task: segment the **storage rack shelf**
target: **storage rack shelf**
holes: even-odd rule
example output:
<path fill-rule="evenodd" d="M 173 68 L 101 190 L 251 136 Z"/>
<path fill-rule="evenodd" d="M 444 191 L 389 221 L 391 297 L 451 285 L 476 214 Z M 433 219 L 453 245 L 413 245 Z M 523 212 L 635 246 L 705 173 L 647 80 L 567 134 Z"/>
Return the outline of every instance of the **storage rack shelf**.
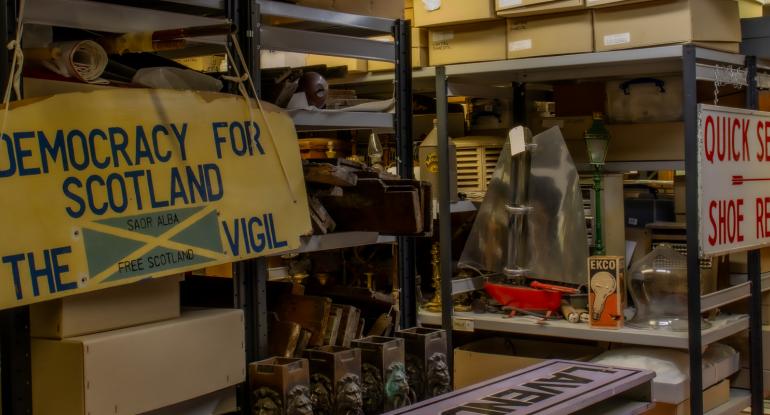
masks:
<path fill-rule="evenodd" d="M 733 80 L 741 87 L 747 87 L 747 107 L 754 109 L 758 106 L 758 89 L 770 86 L 766 62 L 753 57 L 707 49 L 690 44 L 626 50 L 441 66 L 423 72 L 424 77 L 434 71 L 439 140 L 439 172 L 450 170 L 447 134 L 449 84 L 455 82 L 488 86 L 513 86 L 512 108 L 525 109 L 524 92 L 528 83 L 676 74 L 683 79 L 683 111 L 685 160 L 674 160 L 661 162 L 640 160 L 609 164 L 607 170 L 614 171 L 671 168 L 686 170 L 687 175 L 688 283 L 689 326 L 688 333 L 672 334 L 641 332 L 628 328 L 613 333 L 584 327 L 578 328 L 566 322 L 550 322 L 540 326 L 530 318 L 505 319 L 501 316 L 452 313 L 452 296 L 451 219 L 445 207 L 448 203 L 449 177 L 445 174 L 439 178 L 439 233 L 441 237 L 440 271 L 443 310 L 441 314 L 420 312 L 422 323 L 438 324 L 451 332 L 452 328 L 500 331 L 661 346 L 666 346 L 689 350 L 691 381 L 691 413 L 702 413 L 702 401 L 696 398 L 702 393 L 702 377 L 701 354 L 704 346 L 750 327 L 752 367 L 752 392 L 752 406 L 760 408 L 762 400 L 761 361 L 761 320 L 759 314 L 761 295 L 760 259 L 758 250 L 748 253 L 750 282 L 700 298 L 700 264 L 698 256 L 698 227 L 697 124 L 697 81 Z M 700 328 L 700 313 L 745 298 L 750 293 L 751 316 L 722 317 L 720 323 L 706 330 Z M 737 413 L 746 397 L 737 395 L 730 401 L 736 405 L 718 409 L 722 413 Z M 526 124 L 526 116 L 514 113 L 515 123 Z M 384 82 L 381 78 L 369 77 L 370 82 Z"/>
<path fill-rule="evenodd" d="M 293 20 L 291 24 L 279 26 L 260 24 L 255 28 L 254 45 L 256 49 L 319 54 L 390 62 L 394 63 L 395 71 L 390 83 L 390 92 L 393 98 L 393 113 L 359 112 L 308 110 L 290 111 L 298 131 L 314 131 L 372 129 L 382 132 L 395 132 L 399 174 L 402 178 L 413 179 L 413 160 L 411 105 L 412 86 L 411 69 L 411 33 L 408 21 L 358 15 L 325 10 L 268 0 L 256 0 L 254 7 L 257 21 L 262 21 L 262 15 Z M 415 326 L 417 318 L 415 292 L 415 241 L 409 237 L 398 237 L 396 241 L 398 245 L 398 261 L 400 296 L 401 326 L 405 328 Z M 373 235 L 360 239 L 331 234 L 306 240 L 301 252 L 332 249 L 331 246 L 345 247 L 365 245 L 366 240 L 376 243 L 382 239 Z M 368 39 L 373 35 L 392 35 L 393 41 L 387 42 Z M 259 74 L 251 74 L 257 79 Z"/>
<path fill-rule="evenodd" d="M 394 114 L 388 113 L 366 112 L 348 112 L 305 110 L 292 110 L 290 114 L 298 131 L 348 130 L 363 129 L 393 130 L 394 126 Z"/>
<path fill-rule="evenodd" d="M 396 242 L 396 237 L 381 235 L 375 232 L 340 232 L 323 235 L 301 236 L 301 246 L 297 252 L 300 253 L 306 253 L 333 250 L 363 246 L 377 244 L 391 244 Z"/>
<path fill-rule="evenodd" d="M 502 314 L 476 314 L 469 312 L 454 312 L 453 317 L 453 327 L 465 327 L 469 329 L 541 336 L 588 340 L 616 343 L 684 349 L 688 349 L 688 339 L 687 332 L 679 332 L 647 330 L 624 327 L 618 330 L 606 330 L 589 328 L 587 324 L 580 323 L 576 324 L 563 320 L 550 320 L 543 324 L 535 317 L 520 316 L 509 318 Z M 733 316 L 720 316 L 713 322 L 711 328 L 703 330 L 703 347 L 748 328 L 748 317 L 743 314 Z M 419 312 L 421 323 L 429 325 L 441 325 L 441 314 L 424 311 Z"/>

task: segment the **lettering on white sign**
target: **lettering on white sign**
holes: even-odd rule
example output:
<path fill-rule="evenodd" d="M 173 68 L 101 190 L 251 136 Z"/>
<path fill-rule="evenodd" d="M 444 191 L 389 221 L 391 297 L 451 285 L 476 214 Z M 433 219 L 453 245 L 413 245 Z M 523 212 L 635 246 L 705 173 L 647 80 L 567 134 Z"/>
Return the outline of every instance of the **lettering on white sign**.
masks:
<path fill-rule="evenodd" d="M 701 255 L 710 256 L 752 249 L 770 244 L 770 113 L 720 107 L 708 105 L 699 105 L 699 145 L 698 150 L 700 245 Z"/>

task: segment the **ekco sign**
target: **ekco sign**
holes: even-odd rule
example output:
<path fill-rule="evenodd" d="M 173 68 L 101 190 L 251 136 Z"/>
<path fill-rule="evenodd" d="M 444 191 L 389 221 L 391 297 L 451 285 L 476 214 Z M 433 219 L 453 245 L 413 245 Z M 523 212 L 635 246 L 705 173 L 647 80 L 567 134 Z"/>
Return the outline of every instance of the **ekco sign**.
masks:
<path fill-rule="evenodd" d="M 770 244 L 770 113 L 704 105 L 699 105 L 699 135 L 698 139 L 700 251 L 701 256 L 711 256 L 752 249 Z"/>
<path fill-rule="evenodd" d="M 311 229 L 297 140 L 292 121 L 282 110 L 266 104 L 264 114 L 235 95 L 158 90 L 130 89 L 65 94 L 16 102 L 8 114 L 6 130 L 0 139 L 0 267 L 0 309 L 46 300 L 264 255 L 272 255 L 298 248 L 300 235 Z M 271 139 L 268 129 L 277 135 Z"/>

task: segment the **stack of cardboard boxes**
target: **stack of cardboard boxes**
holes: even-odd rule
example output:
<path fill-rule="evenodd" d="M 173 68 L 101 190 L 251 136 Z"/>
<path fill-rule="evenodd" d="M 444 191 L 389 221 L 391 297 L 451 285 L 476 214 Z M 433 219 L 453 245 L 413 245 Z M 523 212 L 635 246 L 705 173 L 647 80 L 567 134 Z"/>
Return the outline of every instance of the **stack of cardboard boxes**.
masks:
<path fill-rule="evenodd" d="M 35 304 L 30 307 L 31 356 L 33 412 L 38 415 L 139 414 L 167 415 L 192 412 L 195 407 L 218 407 L 216 415 L 235 411 L 235 386 L 245 380 L 245 360 L 243 311 L 234 309 L 201 309 L 181 312 L 180 307 L 180 277 L 166 277 Z"/>
<path fill-rule="evenodd" d="M 738 2 L 714 0 L 482 0 L 475 1 L 451 0 L 421 0 L 414 3 L 414 26 L 429 28 L 429 63 L 433 66 L 440 65 L 624 49 L 683 43 L 695 43 L 705 47 L 737 52 L 741 39 Z"/>

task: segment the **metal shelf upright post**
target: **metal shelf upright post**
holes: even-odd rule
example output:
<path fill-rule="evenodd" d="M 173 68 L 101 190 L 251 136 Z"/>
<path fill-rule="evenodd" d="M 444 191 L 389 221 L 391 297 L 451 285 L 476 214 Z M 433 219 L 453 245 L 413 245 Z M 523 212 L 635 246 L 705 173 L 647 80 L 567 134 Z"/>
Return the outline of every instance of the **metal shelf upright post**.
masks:
<path fill-rule="evenodd" d="M 0 311 L 0 413 L 12 415 L 30 415 L 32 410 L 31 371 L 29 306 L 24 306 Z M 12 54 L 11 50 L 6 47 L 16 36 L 18 2 L 15 0 L 0 0 L 0 87 L 4 93 L 6 86 L 6 82 L 10 82 L 9 77 Z"/>

